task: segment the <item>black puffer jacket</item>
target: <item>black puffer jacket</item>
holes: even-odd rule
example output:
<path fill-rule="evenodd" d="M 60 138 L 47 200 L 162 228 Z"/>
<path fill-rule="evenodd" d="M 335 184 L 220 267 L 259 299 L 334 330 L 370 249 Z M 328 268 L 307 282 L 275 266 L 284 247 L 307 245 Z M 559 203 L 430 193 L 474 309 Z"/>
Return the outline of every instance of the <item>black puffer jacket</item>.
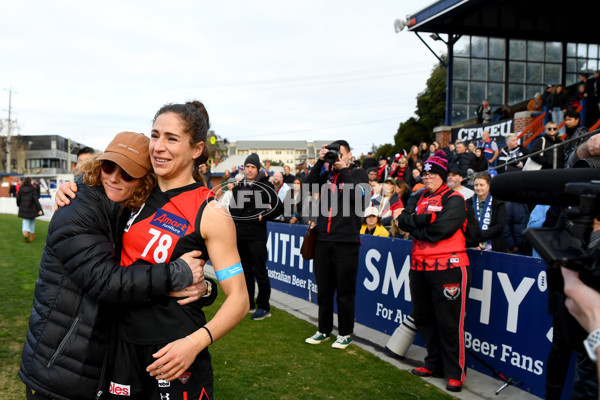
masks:
<path fill-rule="evenodd" d="M 115 244 L 120 241 L 122 231 L 117 222 L 122 208 L 108 199 L 102 188 L 79 185 L 77 196 L 68 207 L 62 208 L 54 214 L 50 224 L 35 289 L 34 302 L 23 352 L 19 375 L 26 385 L 47 396 L 58 399 L 93 399 L 102 386 L 104 359 L 113 318 L 111 304 L 142 302 L 156 296 L 168 295 L 170 284 L 167 265 L 156 265 L 153 269 L 146 265 L 125 268 L 120 266 L 115 255 Z"/>
<path fill-rule="evenodd" d="M 42 210 L 42 208 L 39 202 L 39 196 L 36 190 L 33 186 L 21 186 L 16 198 L 17 204 L 19 208 L 18 213 L 18 217 L 26 219 L 33 219 L 40 215 L 37 213 Z"/>

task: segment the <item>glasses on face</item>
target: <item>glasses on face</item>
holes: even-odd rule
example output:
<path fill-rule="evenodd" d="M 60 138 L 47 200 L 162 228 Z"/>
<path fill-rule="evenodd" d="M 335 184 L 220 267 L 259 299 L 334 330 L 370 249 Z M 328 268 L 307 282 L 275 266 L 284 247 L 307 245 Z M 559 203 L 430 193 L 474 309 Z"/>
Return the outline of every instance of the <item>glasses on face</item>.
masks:
<path fill-rule="evenodd" d="M 546 128 L 548 131 L 555 131 L 558 129 L 555 127 L 550 127 Z"/>
<path fill-rule="evenodd" d="M 137 178 L 135 178 L 130 175 L 115 163 L 111 161 L 103 161 L 101 166 L 102 170 L 105 174 L 110 175 L 119 167 L 121 179 L 126 182 L 130 182 Z"/>
<path fill-rule="evenodd" d="M 438 175 L 436 173 L 430 172 L 425 172 L 421 175 L 424 177 L 430 178 L 434 178 Z"/>

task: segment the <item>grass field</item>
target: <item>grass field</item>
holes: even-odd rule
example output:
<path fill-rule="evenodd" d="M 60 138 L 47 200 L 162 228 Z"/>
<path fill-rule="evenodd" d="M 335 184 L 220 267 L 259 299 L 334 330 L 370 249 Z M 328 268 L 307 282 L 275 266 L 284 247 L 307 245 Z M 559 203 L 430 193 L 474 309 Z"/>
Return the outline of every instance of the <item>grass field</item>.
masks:
<path fill-rule="evenodd" d="M 316 327 L 279 309 L 272 309 L 273 317 L 262 321 L 251 321 L 248 316 L 227 336 L 211 346 L 215 378 L 215 397 L 222 400 L 243 399 L 419 399 L 453 399 L 449 395 L 420 379 L 398 369 L 356 346 L 351 346 L 344 351 L 332 349 L 330 345 L 312 346 L 304 344 L 304 338 L 314 333 Z M 24 399 L 24 386 L 17 375 L 40 260 L 45 240 L 48 222 L 36 221 L 37 239 L 32 243 L 25 243 L 21 235 L 21 220 L 13 215 L 0 214 L 0 344 L 0 399 Z M 223 300 L 221 295 L 216 303 L 207 310 L 208 318 L 212 316 Z"/>

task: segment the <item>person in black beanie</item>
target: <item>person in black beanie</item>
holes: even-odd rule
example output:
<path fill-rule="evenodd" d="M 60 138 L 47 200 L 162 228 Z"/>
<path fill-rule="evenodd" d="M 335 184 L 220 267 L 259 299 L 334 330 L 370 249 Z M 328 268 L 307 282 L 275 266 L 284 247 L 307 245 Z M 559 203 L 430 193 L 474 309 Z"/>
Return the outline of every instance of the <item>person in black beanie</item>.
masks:
<path fill-rule="evenodd" d="M 271 288 L 266 265 L 267 257 L 267 229 L 266 222 L 273 220 L 283 212 L 283 206 L 265 172 L 261 170 L 260 157 L 255 153 L 251 153 L 244 162 L 244 170 L 245 178 L 232 189 L 232 198 L 229 209 L 236 226 L 238 250 L 245 276 L 250 305 L 251 319 L 260 320 L 271 316 L 269 303 Z M 255 302 L 255 279 L 258 285 L 258 294 Z"/>
<path fill-rule="evenodd" d="M 333 328 L 334 294 L 336 297 L 339 323 L 337 340 L 332 344 L 333 348 L 344 349 L 351 343 L 354 323 L 356 280 L 358 270 L 361 220 L 365 209 L 370 201 L 370 188 L 366 171 L 362 168 L 358 168 L 350 162 L 352 156 L 349 144 L 343 140 L 333 142 L 330 146 L 339 145 L 338 161 L 330 165 L 330 169 L 322 173 L 320 172 L 325 162 L 324 158 L 328 152 L 327 145 L 322 145 L 316 165 L 307 176 L 305 182 L 319 188 L 320 200 L 328 205 L 329 209 L 327 213 L 319 212 L 317 219 L 317 231 L 314 252 L 314 271 L 318 289 L 317 300 L 319 306 L 318 317 L 318 330 L 313 336 L 306 338 L 305 342 L 309 344 L 319 344 L 329 339 Z M 362 195 L 362 204 L 358 203 Z"/>
<path fill-rule="evenodd" d="M 411 252 L 410 289 L 413 306 L 411 314 L 427 348 L 424 366 L 411 369 L 411 373 L 418 376 L 426 377 L 435 375 L 444 377 L 448 380 L 446 390 L 460 392 L 464 383 L 466 370 L 464 334 L 464 319 L 471 277 L 470 265 L 466 249 L 466 243 L 463 231 L 466 227 L 467 213 L 464 197 L 447 186 L 447 162 L 442 151 L 436 151 L 435 155 L 428 158 L 424 164 L 423 179 L 425 189 L 416 203 L 411 201 L 397 218 L 399 228 L 411 234 L 413 241 Z"/>

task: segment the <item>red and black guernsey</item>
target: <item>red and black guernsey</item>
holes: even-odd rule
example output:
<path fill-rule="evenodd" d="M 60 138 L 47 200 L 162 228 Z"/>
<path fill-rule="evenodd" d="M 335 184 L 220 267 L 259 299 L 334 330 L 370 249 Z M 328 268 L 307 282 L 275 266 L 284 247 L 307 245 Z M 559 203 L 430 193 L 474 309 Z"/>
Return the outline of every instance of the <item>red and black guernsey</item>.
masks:
<path fill-rule="evenodd" d="M 153 263 L 167 263 L 178 258 L 185 253 L 194 250 L 201 250 L 203 259 L 209 259 L 205 243 L 200 233 L 201 218 L 207 204 L 215 198 L 212 191 L 200 184 L 196 183 L 164 192 L 157 186 L 139 212 L 131 216 L 123 236 L 123 248 L 121 258 L 121 265 L 130 265 L 142 261 Z M 181 307 L 174 298 L 159 298 L 140 306 L 123 309 L 119 323 L 119 336 L 122 341 L 138 344 L 163 344 L 184 337 L 198 329 L 206 323 L 205 316 L 198 301 Z"/>

